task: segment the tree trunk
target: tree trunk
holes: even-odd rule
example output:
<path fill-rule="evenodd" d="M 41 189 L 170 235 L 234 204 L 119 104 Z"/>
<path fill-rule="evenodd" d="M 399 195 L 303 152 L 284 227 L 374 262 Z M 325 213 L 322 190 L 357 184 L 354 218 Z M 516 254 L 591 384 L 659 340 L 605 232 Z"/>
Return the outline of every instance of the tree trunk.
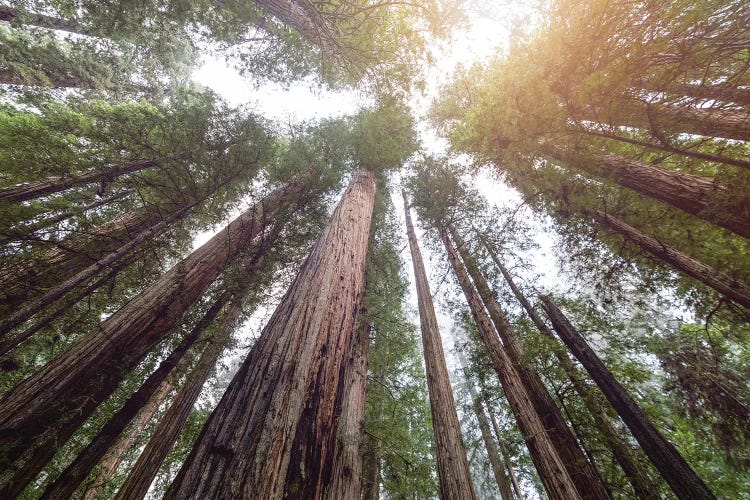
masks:
<path fill-rule="evenodd" d="M 559 456 L 582 498 L 601 499 L 610 497 L 608 491 L 594 466 L 587 458 L 533 365 L 524 361 L 525 351 L 520 339 L 506 317 L 472 255 L 454 228 L 449 226 L 450 235 L 456 243 L 459 254 L 502 341 L 506 351 L 523 383 L 537 413 L 547 429 L 551 429 L 550 438 Z"/>
<path fill-rule="evenodd" d="M 363 287 L 364 271 L 375 190 L 375 179 L 368 171 L 360 170 L 355 176 L 326 228 L 210 418 L 166 495 L 167 499 L 184 498 L 320 498 L 331 479 L 338 425 L 335 415 L 340 411 L 354 327 Z"/>
<path fill-rule="evenodd" d="M 554 350 L 555 355 L 577 394 L 578 394 L 591 416 L 593 424 L 607 443 L 615 458 L 625 474 L 639 499 L 656 499 L 661 498 L 658 489 L 640 465 L 628 445 L 615 428 L 606 412 L 602 411 L 592 390 L 582 381 L 582 376 L 569 357 L 564 353 L 558 350 Z M 507 282 L 516 298 L 540 332 L 548 338 L 556 342 L 555 336 L 536 310 L 516 285 L 508 271 L 501 262 L 493 248 L 488 244 L 481 235 L 476 234 Z"/>
<path fill-rule="evenodd" d="M 668 264 L 712 288 L 729 299 L 745 307 L 750 308 L 750 286 L 730 276 L 720 272 L 692 257 L 674 248 L 661 243 L 657 239 L 640 232 L 635 228 L 612 216 L 600 211 L 596 211 L 591 214 L 597 222 L 604 225 L 618 233 L 627 240 L 637 245 Z"/>
<path fill-rule="evenodd" d="M 653 131 L 655 135 L 682 133 L 745 141 L 750 141 L 750 114 L 743 111 L 702 108 L 686 105 L 681 106 L 649 103 L 634 99 L 618 99 L 607 109 L 591 107 L 583 108 L 578 114 L 586 120 L 618 126 L 630 126 Z"/>
<path fill-rule="evenodd" d="M 505 469 L 510 477 L 512 486 L 517 499 L 522 500 L 524 499 L 517 476 L 514 470 L 509 457 L 508 449 L 504 441 L 503 441 L 499 426 L 495 417 L 494 412 L 488 412 L 493 431 L 498 444 L 498 449 L 504 462 Z M 482 396 L 484 399 L 484 390 L 482 390 Z"/>
<path fill-rule="evenodd" d="M 487 349 L 519 428 L 524 437 L 532 459 L 548 494 L 551 500 L 564 499 L 578 499 L 582 498 L 559 456 L 550 435 L 556 431 L 549 431 L 538 414 L 516 367 L 500 341 L 500 337 L 485 310 L 479 295 L 472 285 L 465 268 L 461 263 L 446 231 L 441 230 L 441 236 L 450 261 L 477 324 L 480 336 Z"/>
<path fill-rule="evenodd" d="M 150 421 L 155 415 L 161 405 L 166 400 L 175 385 L 170 377 L 161 384 L 158 389 L 139 413 L 127 433 L 120 436 L 100 463 L 95 478 L 85 488 L 82 495 L 83 500 L 95 500 L 101 491 L 114 476 L 126 453 L 137 443 L 140 436 L 146 429 Z"/>
<path fill-rule="evenodd" d="M 750 197 L 744 194 L 738 202 L 732 200 L 733 196 L 728 187 L 706 177 L 683 173 L 609 153 L 590 154 L 584 153 L 569 154 L 560 148 L 548 143 L 541 146 L 545 153 L 554 159 L 569 164 L 575 169 L 579 169 L 593 175 L 610 179 L 622 186 L 665 203 L 727 229 L 746 238 L 750 238 Z M 722 202 L 726 202 L 730 205 L 722 207 Z"/>
<path fill-rule="evenodd" d="M 379 500 L 380 486 L 380 460 L 381 460 L 379 448 L 381 444 L 372 436 L 367 436 L 368 440 L 367 451 L 364 457 L 363 491 L 362 500 Z"/>
<path fill-rule="evenodd" d="M 56 30 L 63 31 L 85 35 L 91 34 L 75 21 L 57 18 L 37 13 L 21 12 L 14 8 L 9 6 L 0 6 L 0 21 L 15 22 Z"/>
<path fill-rule="evenodd" d="M 119 382 L 140 362 L 150 349 L 165 338 L 219 275 L 280 213 L 300 196 L 305 186 L 300 181 L 293 181 L 285 187 L 276 191 L 252 206 L 206 243 L 176 265 L 156 282 L 102 323 L 98 330 L 84 338 L 4 396 L 0 402 L 0 452 L 6 459 L 0 470 L 0 496 L 13 496 L 31 481 L 56 451 L 104 399 L 115 390 Z"/>
<path fill-rule="evenodd" d="M 462 353 L 459 350 L 458 357 L 463 369 L 472 402 L 475 415 L 479 424 L 480 430 L 490 462 L 493 472 L 502 500 L 512 500 L 513 498 L 509 481 L 505 474 L 504 466 L 499 452 L 498 447 L 493 438 L 487 415 L 474 386 L 470 379 L 468 365 Z"/>
<path fill-rule="evenodd" d="M 323 498 L 335 500 L 360 499 L 363 485 L 363 436 L 365 416 L 368 361 L 371 324 L 365 321 L 361 321 L 354 336 L 349 371 L 346 376 L 341 414 L 339 418 L 339 428 L 332 477 L 331 481 Z"/>
<path fill-rule="evenodd" d="M 404 202 L 407 231 L 414 271 L 418 302 L 427 380 L 434 433 L 435 450 L 441 497 L 447 499 L 475 499 L 475 494 L 462 437 L 438 326 L 426 273 L 410 215 L 408 200 L 404 193 Z"/>
<path fill-rule="evenodd" d="M 68 498 L 72 495 L 121 435 L 127 427 L 171 374 L 175 373 L 180 365 L 184 365 L 191 358 L 185 356 L 230 301 L 232 294 L 226 290 L 216 300 L 207 311 L 175 349 L 128 399 L 119 411 L 114 414 L 89 444 L 47 489 L 41 497 L 43 499 Z"/>
<path fill-rule="evenodd" d="M 207 379 L 214 368 L 218 359 L 229 341 L 242 312 L 242 300 L 236 297 L 228 307 L 216 329 L 211 336 L 196 365 L 180 389 L 171 405 L 160 421 L 156 429 L 115 498 L 119 500 L 139 500 L 145 497 L 164 460 L 181 433 Z"/>
<path fill-rule="evenodd" d="M 9 187 L 0 189 L 0 202 L 19 202 L 37 199 L 48 195 L 68 190 L 73 187 L 93 183 L 110 182 L 124 175 L 138 172 L 157 165 L 153 160 L 139 160 L 124 164 L 92 169 L 82 173 L 69 176 L 51 177 L 43 180 L 24 183 Z"/>
<path fill-rule="evenodd" d="M 750 88 L 736 87 L 724 87 L 711 84 L 705 85 L 670 83 L 666 85 L 656 85 L 646 81 L 639 81 L 635 83 L 640 89 L 657 92 L 662 92 L 674 96 L 682 96 L 696 99 L 722 102 L 727 104 L 732 103 L 750 108 Z"/>
<path fill-rule="evenodd" d="M 558 308 L 547 297 L 541 296 L 542 305 L 553 323 L 554 329 L 599 387 L 628 427 L 648 457 L 677 496 L 682 499 L 714 499 L 715 497 L 671 443 L 667 441 L 651 422 L 643 411 L 632 399 Z"/>
<path fill-rule="evenodd" d="M 61 75 L 56 75 L 45 73 L 45 77 L 49 80 L 49 87 L 54 88 L 91 88 L 91 85 L 86 85 L 83 79 L 77 76 Z M 21 74 L 11 70 L 6 70 L 0 69 L 0 85 L 42 86 L 46 86 L 34 81 L 30 81 Z"/>

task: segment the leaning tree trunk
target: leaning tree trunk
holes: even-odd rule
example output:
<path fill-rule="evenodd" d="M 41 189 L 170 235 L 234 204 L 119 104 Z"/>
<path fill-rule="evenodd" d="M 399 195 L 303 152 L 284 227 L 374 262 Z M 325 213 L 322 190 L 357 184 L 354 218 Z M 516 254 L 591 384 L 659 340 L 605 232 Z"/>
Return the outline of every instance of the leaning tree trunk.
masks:
<path fill-rule="evenodd" d="M 82 500 L 95 500 L 116 474 L 119 466 L 128 451 L 135 446 L 139 438 L 147 428 L 150 421 L 156 414 L 160 407 L 166 400 L 174 387 L 174 382 L 168 378 L 164 381 L 156 392 L 137 416 L 127 433 L 120 436 L 117 441 L 98 465 L 95 477 L 85 485 L 82 495 Z"/>
<path fill-rule="evenodd" d="M 180 389 L 171 405 L 161 419 L 154 433 L 146 445 L 115 498 L 119 499 L 138 500 L 144 498 L 161 465 L 182 431 L 207 379 L 213 370 L 219 357 L 229 341 L 242 312 L 242 300 L 234 300 L 228 307 L 210 338 L 197 363 Z"/>
<path fill-rule="evenodd" d="M 729 188 L 707 177 L 688 174 L 608 153 L 568 152 L 550 143 L 541 144 L 542 151 L 552 158 L 593 175 L 609 179 L 620 185 L 694 215 L 731 231 L 746 238 L 750 238 L 750 197 L 742 194 L 739 201 L 735 200 Z"/>
<path fill-rule="evenodd" d="M 0 202 L 19 202 L 37 199 L 52 194 L 64 191 L 76 186 L 94 183 L 109 182 L 124 175 L 141 171 L 155 166 L 156 162 L 152 160 L 138 160 L 122 164 L 92 169 L 85 172 L 69 176 L 51 177 L 43 180 L 24 183 L 9 187 L 0 189 Z"/>
<path fill-rule="evenodd" d="M 464 444 L 462 440 L 460 427 L 445 359 L 439 330 L 426 273 L 411 219 L 407 197 L 404 193 L 404 204 L 407 230 L 415 277 L 426 371 L 434 434 L 434 443 L 441 497 L 447 499 L 474 499 L 475 495 Z"/>
<path fill-rule="evenodd" d="M 743 111 L 703 108 L 687 105 L 680 106 L 667 104 L 648 103 L 634 99 L 619 99 L 614 102 L 610 108 L 587 107 L 576 113 L 577 117 L 596 122 L 617 126 L 635 127 L 652 131 L 655 135 L 683 133 L 744 141 L 750 141 L 750 113 Z"/>
<path fill-rule="evenodd" d="M 561 459 L 551 439 L 550 432 L 538 414 L 516 367 L 500 341 L 499 335 L 486 311 L 478 293 L 472 285 L 468 275 L 446 231 L 441 231 L 441 236 L 451 264 L 476 322 L 481 339 L 487 349 L 494 368 L 497 373 L 509 404 L 514 414 L 517 424 L 523 435 L 533 462 L 551 500 L 578 499 L 582 498 Z"/>
<path fill-rule="evenodd" d="M 48 29 L 64 31 L 85 35 L 91 35 L 86 29 L 79 25 L 77 21 L 63 19 L 36 13 L 24 12 L 26 11 L 19 12 L 18 9 L 8 6 L 0 6 L 0 21 L 15 22 L 42 27 Z"/>
<path fill-rule="evenodd" d="M 500 452 L 502 460 L 510 478 L 513 489 L 517 499 L 523 500 L 524 496 L 523 496 L 517 476 L 513 468 L 510 458 L 508 448 L 505 442 L 503 441 L 499 426 L 494 413 L 490 411 L 489 416 L 493 431 L 498 444 L 498 451 Z M 486 397 L 484 393 L 484 388 L 482 388 L 482 396 L 486 401 Z"/>
<path fill-rule="evenodd" d="M 61 446 L 153 347 L 165 338 L 226 267 L 287 207 L 301 195 L 305 184 L 296 180 L 253 205 L 205 244 L 193 252 L 143 292 L 102 323 L 98 330 L 84 338 L 4 396 L 0 402 L 0 452 L 6 459 L 0 466 L 0 496 L 13 497 L 28 484 Z"/>
<path fill-rule="evenodd" d="M 542 304 L 560 338 L 576 357 L 599 387 L 628 427 L 648 457 L 677 496 L 682 499 L 715 499 L 713 494 L 671 443 L 657 430 L 637 403 L 631 399 L 625 390 L 559 309 L 554 305 L 548 297 L 541 296 Z"/>
<path fill-rule="evenodd" d="M 460 256 L 501 339 L 506 351 L 523 383 L 537 413 L 547 429 L 551 429 L 550 438 L 558 454 L 582 498 L 601 499 L 610 496 L 595 467 L 590 463 L 534 367 L 531 363 L 525 362 L 525 351 L 520 339 L 506 317 L 476 262 L 463 241 L 453 227 L 449 226 L 448 232 L 455 242 Z"/>
<path fill-rule="evenodd" d="M 344 398 L 339 419 L 339 430 L 336 445 L 336 450 L 331 481 L 325 493 L 324 498 L 334 500 L 361 499 L 363 483 L 363 457 L 364 447 L 363 442 L 366 400 L 368 361 L 371 323 L 361 320 L 356 331 L 353 341 L 349 370 L 347 374 L 344 389 Z"/>
<path fill-rule="evenodd" d="M 635 228 L 612 216 L 600 211 L 596 211 L 591 214 L 596 221 L 617 232 L 627 240 L 637 245 L 650 253 L 660 260 L 666 263 L 712 288 L 729 299 L 745 307 L 750 308 L 750 286 L 730 276 L 720 272 L 698 260 L 674 248 L 661 243 L 655 238 L 642 233 Z"/>
<path fill-rule="evenodd" d="M 695 99 L 710 100 L 731 104 L 735 104 L 750 108 L 750 88 L 734 87 L 723 87 L 715 85 L 675 84 L 670 84 L 665 87 L 664 92 L 672 95 L 690 97 Z"/>
<path fill-rule="evenodd" d="M 462 353 L 459 351 L 458 355 L 465 377 L 475 415 L 479 424 L 481 434 L 490 463 L 502 500 L 513 500 L 510 483 L 505 473 L 505 469 L 503 463 L 498 447 L 493 438 L 488 418 L 483 405 L 469 376 L 469 372 L 468 365 Z"/>
<path fill-rule="evenodd" d="M 344 397 L 343 390 L 357 313 L 363 288 L 365 262 L 375 191 L 375 179 L 368 171 L 360 170 L 355 176 L 324 231 L 208 421 L 168 492 L 166 498 L 320 498 L 331 479 L 338 426 L 337 416 Z"/>
<path fill-rule="evenodd" d="M 554 353 L 576 392 L 580 397 L 592 418 L 593 424 L 606 442 L 629 481 L 638 499 L 656 499 L 661 498 L 658 489 L 641 466 L 628 445 L 613 425 L 608 415 L 600 407 L 592 389 L 583 382 L 582 376 L 569 357 L 564 353 L 555 348 Z M 493 248 L 478 233 L 478 237 L 507 282 L 515 296 L 539 331 L 548 338 L 556 342 L 555 336 L 539 314 L 517 286 L 508 271 L 502 263 Z"/>

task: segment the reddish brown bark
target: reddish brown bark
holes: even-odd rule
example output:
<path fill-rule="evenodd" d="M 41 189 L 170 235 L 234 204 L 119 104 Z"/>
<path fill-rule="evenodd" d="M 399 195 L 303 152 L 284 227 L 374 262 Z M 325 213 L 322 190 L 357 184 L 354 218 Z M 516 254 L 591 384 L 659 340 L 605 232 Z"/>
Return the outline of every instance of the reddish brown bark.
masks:
<path fill-rule="evenodd" d="M 599 387 L 628 427 L 648 457 L 678 497 L 688 499 L 715 499 L 713 494 L 671 443 L 657 430 L 640 407 L 632 399 L 559 309 L 545 296 L 541 297 L 542 304 L 560 338 L 576 357 Z"/>
<path fill-rule="evenodd" d="M 114 391 L 120 381 L 139 363 L 152 347 L 164 339 L 222 271 L 288 206 L 301 194 L 305 184 L 294 181 L 285 187 L 276 191 L 251 207 L 205 244 L 193 252 L 143 292 L 102 323 L 98 330 L 84 338 L 4 396 L 0 402 L 0 451 L 7 458 L 0 468 L 0 496 L 13 496 L 23 489 L 56 451 L 106 397 Z"/>
<path fill-rule="evenodd" d="M 478 293 L 471 283 L 468 275 L 446 231 L 441 231 L 441 236 L 450 261 L 478 327 L 481 339 L 487 349 L 494 368 L 497 373 L 509 404 L 514 414 L 518 426 L 525 439 L 530 455 L 546 491 L 551 499 L 580 499 L 581 497 L 565 467 L 551 439 L 550 432 L 540 418 L 518 372 L 500 340 L 499 335 L 486 311 Z"/>
<path fill-rule="evenodd" d="M 591 214 L 595 220 L 615 231 L 629 241 L 649 252 L 657 258 L 719 292 L 727 298 L 750 309 L 750 286 L 723 273 L 717 271 L 711 267 L 674 248 L 660 242 L 655 238 L 642 233 L 635 228 L 612 216 L 603 212 L 598 211 Z"/>
<path fill-rule="evenodd" d="M 51 177 L 43 180 L 24 183 L 9 187 L 0 189 L 0 201 L 11 202 L 19 202 L 36 199 L 45 196 L 67 190 L 73 187 L 91 183 L 108 182 L 124 175 L 141 171 L 155 166 L 157 164 L 152 160 L 139 160 L 124 164 L 92 169 L 82 173 L 70 176 Z"/>
<path fill-rule="evenodd" d="M 451 226 L 448 231 L 455 242 L 462 261 L 502 341 L 506 351 L 523 383 L 537 413 L 547 429 L 551 429 L 550 438 L 558 454 L 582 498 L 601 499 L 610 496 L 595 467 L 589 462 L 575 437 L 533 365 L 522 361 L 525 357 L 525 350 L 515 330 L 511 325 L 473 257 L 456 231 Z"/>
<path fill-rule="evenodd" d="M 498 449 L 501 454 L 506 471 L 507 470 L 510 477 L 512 486 L 517 499 L 522 500 L 524 497 L 522 493 L 518 479 L 511 462 L 509 456 L 507 445 L 502 439 L 502 435 L 494 413 L 490 411 L 488 414 L 491 422 L 493 431 L 498 444 L 499 444 Z"/>
<path fill-rule="evenodd" d="M 426 273 L 410 215 L 408 201 L 404 193 L 404 202 L 407 232 L 414 271 L 418 302 L 427 380 L 434 433 L 434 443 L 441 497 L 448 499 L 475 499 L 475 494 L 462 437 L 438 326 Z"/>
<path fill-rule="evenodd" d="M 608 415 L 601 409 L 593 392 L 583 381 L 582 375 L 567 355 L 556 349 L 554 353 L 576 392 L 580 397 L 591 416 L 593 425 L 599 432 L 609 447 L 639 499 L 659 499 L 660 495 L 657 487 L 651 480 L 646 471 L 641 467 L 629 446 L 617 431 Z M 529 317 L 541 333 L 550 339 L 556 341 L 555 336 L 536 310 L 517 286 L 508 271 L 501 262 L 493 248 L 479 234 L 478 237 L 507 282 L 515 296 Z"/>
<path fill-rule="evenodd" d="M 329 223 L 207 423 L 166 496 L 170 499 L 181 498 L 320 498 L 331 478 L 338 425 L 335 415 L 340 409 L 354 326 L 363 287 L 365 262 L 375 191 L 375 179 L 370 173 L 361 169 L 355 176 Z"/>
<path fill-rule="evenodd" d="M 332 500 L 361 499 L 363 482 L 362 482 L 364 445 L 363 440 L 365 415 L 369 346 L 371 326 L 368 322 L 360 321 L 353 342 L 349 370 L 347 374 L 344 389 L 344 398 L 339 419 L 339 427 L 334 464 L 331 482 L 326 490 L 324 498 Z"/>
<path fill-rule="evenodd" d="M 665 203 L 734 232 L 746 238 L 750 238 L 750 197 L 741 194 L 739 202 L 732 200 L 732 194 L 728 187 L 706 177 L 683 173 L 609 153 L 600 153 L 568 152 L 548 143 L 541 146 L 543 151 L 552 158 L 593 175 L 610 179 L 622 186 Z M 722 207 L 724 201 L 728 202 L 726 206 Z"/>

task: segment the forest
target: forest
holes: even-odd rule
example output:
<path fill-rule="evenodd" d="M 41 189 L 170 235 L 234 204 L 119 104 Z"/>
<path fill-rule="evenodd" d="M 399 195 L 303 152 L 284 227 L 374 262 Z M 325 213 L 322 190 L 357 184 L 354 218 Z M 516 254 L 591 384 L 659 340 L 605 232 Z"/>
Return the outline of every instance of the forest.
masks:
<path fill-rule="evenodd" d="M 416 499 L 477 500 L 750 499 L 750 3 L 740 0 L 40 0 L 0 0 L 0 499 Z"/>

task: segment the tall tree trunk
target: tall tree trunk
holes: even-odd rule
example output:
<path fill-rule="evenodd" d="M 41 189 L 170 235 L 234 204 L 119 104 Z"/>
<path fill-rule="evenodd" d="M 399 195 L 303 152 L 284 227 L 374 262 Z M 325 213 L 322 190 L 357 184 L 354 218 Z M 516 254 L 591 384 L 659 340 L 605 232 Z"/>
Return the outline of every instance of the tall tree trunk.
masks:
<path fill-rule="evenodd" d="M 638 462 L 629 446 L 617 431 L 608 415 L 602 410 L 592 389 L 584 383 L 582 375 L 567 355 L 559 350 L 554 350 L 554 353 L 576 392 L 579 396 L 592 417 L 591 421 L 606 442 L 629 481 L 639 499 L 656 499 L 661 498 L 658 489 Z M 494 250 L 481 235 L 476 234 L 507 282 L 515 296 L 539 331 L 548 338 L 557 342 L 553 333 L 513 280 L 510 274 L 498 257 Z"/>
<path fill-rule="evenodd" d="M 408 201 L 404 193 L 404 203 L 407 232 L 414 271 L 418 302 L 427 380 L 433 424 L 435 449 L 441 497 L 447 499 L 475 499 L 475 494 L 465 449 L 462 437 L 438 326 L 426 273 L 410 214 Z"/>
<path fill-rule="evenodd" d="M 478 292 L 482 302 L 503 342 L 505 349 L 524 385 L 537 413 L 547 429 L 551 429 L 550 438 L 558 454 L 582 498 L 599 499 L 610 497 L 608 491 L 594 466 L 587 458 L 533 365 L 524 361 L 525 351 L 520 339 L 506 317 L 476 262 L 463 241 L 453 227 L 449 226 L 448 232 L 455 242 L 462 261 Z"/>
<path fill-rule="evenodd" d="M 503 440 L 497 420 L 493 412 L 489 410 L 488 414 L 495 438 L 498 444 L 498 449 L 501 455 L 505 469 L 510 477 L 512 486 L 517 499 L 522 500 L 524 497 L 522 493 L 518 479 L 511 462 L 510 459 L 507 445 Z M 486 399 L 483 389 L 481 398 Z"/>
<path fill-rule="evenodd" d="M 479 424 L 480 430 L 490 463 L 502 500 L 513 500 L 510 483 L 505 473 L 504 465 L 499 452 L 498 447 L 493 438 L 488 418 L 479 396 L 469 376 L 470 373 L 463 353 L 459 352 L 458 357 L 463 369 L 472 402 L 475 415 Z"/>
<path fill-rule="evenodd" d="M 585 108 L 574 114 L 587 120 L 619 126 L 635 127 L 653 131 L 656 135 L 665 134 L 684 133 L 744 141 L 750 141 L 750 114 L 743 111 L 702 108 L 686 105 L 681 106 L 666 104 L 647 103 L 636 99 L 618 99 L 608 109 L 591 107 Z"/>
<path fill-rule="evenodd" d="M 365 415 L 369 348 L 371 323 L 360 320 L 353 342 L 349 370 L 347 374 L 344 389 L 344 398 L 339 419 L 339 429 L 331 481 L 323 498 L 335 500 L 360 499 L 363 485 L 363 455 L 364 449 L 363 436 Z"/>
<path fill-rule="evenodd" d="M 198 361 L 167 411 L 161 419 L 154 433 L 146 445 L 124 483 L 116 495 L 116 499 L 140 500 L 145 497 L 164 460 L 182 431 L 207 379 L 214 368 L 218 359 L 229 341 L 242 312 L 242 300 L 236 297 L 228 307 L 210 338 Z"/>
<path fill-rule="evenodd" d="M 229 302 L 232 296 L 231 292 L 225 290 L 214 302 L 202 317 L 175 349 L 128 399 L 121 408 L 113 415 L 85 449 L 80 452 L 76 458 L 46 490 L 40 498 L 44 499 L 67 498 L 71 496 L 122 434 L 126 428 L 144 407 L 162 384 L 178 370 L 178 366 L 183 368 L 190 358 L 187 354 Z"/>
<path fill-rule="evenodd" d="M 487 349 L 519 428 L 523 434 L 533 462 L 551 500 L 578 499 L 582 498 L 562 461 L 559 456 L 550 436 L 555 430 L 548 430 L 537 412 L 517 369 L 517 364 L 513 362 L 500 341 L 500 337 L 485 309 L 478 293 L 471 283 L 468 275 L 446 231 L 441 230 L 441 236 L 450 261 L 478 327 L 480 336 Z"/>
<path fill-rule="evenodd" d="M 82 173 L 69 176 L 51 177 L 43 180 L 24 183 L 9 187 L 0 189 L 0 202 L 19 202 L 37 199 L 52 194 L 68 190 L 73 187 L 93 183 L 110 182 L 124 175 L 138 172 L 156 166 L 156 162 L 152 160 L 138 160 L 118 165 L 114 165 L 101 168 L 95 168 Z"/>
<path fill-rule="evenodd" d="M 365 262 L 375 191 L 375 179 L 368 171 L 360 170 L 355 176 L 318 241 L 210 418 L 166 495 L 168 499 L 192 497 L 197 498 L 320 498 L 331 478 L 338 426 L 335 416 L 341 408 L 344 383 L 356 317 L 363 288 Z"/>
<path fill-rule="evenodd" d="M 659 432 L 636 402 L 632 400 L 625 390 L 558 308 L 554 305 L 548 297 L 542 296 L 540 301 L 551 320 L 554 328 L 562 340 L 576 357 L 599 387 L 628 427 L 648 457 L 678 497 L 682 499 L 715 499 L 713 494 L 671 443 Z"/>
<path fill-rule="evenodd" d="M 379 500 L 380 487 L 381 459 L 381 451 L 382 443 L 380 439 L 369 433 L 366 437 L 366 449 L 364 455 L 364 467 L 362 500 Z M 383 418 L 384 402 L 380 400 L 375 412 L 374 421 L 381 422 Z M 384 364 L 381 363 L 374 375 L 375 380 L 383 380 L 386 376 Z"/>
<path fill-rule="evenodd" d="M 674 96 L 681 96 L 704 100 L 709 100 L 727 103 L 732 103 L 748 107 L 750 107 L 750 88 L 744 87 L 726 87 L 713 84 L 702 85 L 696 84 L 690 84 L 670 83 L 666 85 L 657 85 L 647 81 L 639 81 L 635 83 L 640 89 L 657 92 L 662 92 Z"/>
<path fill-rule="evenodd" d="M 115 475 L 126 453 L 137 443 L 140 436 L 146 429 L 150 421 L 156 414 L 161 405 L 165 402 L 174 387 L 174 382 L 168 377 L 138 414 L 127 433 L 121 435 L 98 465 L 97 474 L 90 483 L 86 485 L 82 493 L 83 500 L 95 500 L 107 484 Z"/>
<path fill-rule="evenodd" d="M 0 21 L 18 22 L 50 29 L 57 30 L 86 35 L 90 34 L 87 30 L 82 27 L 75 21 L 63 19 L 36 13 L 24 12 L 26 11 L 19 12 L 18 9 L 8 6 L 0 6 Z"/>
<path fill-rule="evenodd" d="M 297 199 L 306 186 L 296 179 L 252 206 L 206 243 L 176 265 L 156 282 L 102 323 L 98 330 L 84 338 L 4 396 L 0 402 L 0 453 L 7 459 L 0 466 L 0 496 L 14 496 L 29 483 L 53 455 L 58 447 L 68 439 L 102 401 L 114 391 L 119 383 L 155 345 L 164 339 L 227 266 L 287 207 Z"/>
<path fill-rule="evenodd" d="M 730 276 L 718 271 L 698 260 L 674 248 L 660 242 L 655 238 L 642 233 L 635 228 L 612 216 L 600 211 L 596 211 L 591 214 L 597 222 L 608 227 L 618 233 L 626 239 L 652 254 L 657 258 L 719 292 L 727 298 L 750 309 L 750 286 Z"/>
<path fill-rule="evenodd" d="M 734 232 L 746 238 L 750 238 L 750 198 L 746 194 L 738 203 L 732 200 L 733 196 L 728 187 L 706 177 L 683 173 L 609 153 L 568 152 L 549 143 L 541 145 L 542 150 L 552 158 L 593 175 L 610 179 L 622 186 L 665 203 Z M 727 206 L 722 207 L 725 202 Z"/>

